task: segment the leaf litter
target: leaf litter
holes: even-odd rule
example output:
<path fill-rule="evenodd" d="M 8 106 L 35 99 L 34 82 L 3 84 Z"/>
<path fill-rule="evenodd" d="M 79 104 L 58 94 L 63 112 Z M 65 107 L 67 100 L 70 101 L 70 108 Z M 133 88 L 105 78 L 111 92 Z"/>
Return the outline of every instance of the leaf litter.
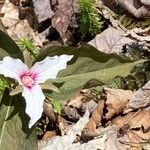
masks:
<path fill-rule="evenodd" d="M 141 107 L 140 103 L 137 104 L 135 96 L 141 91 L 146 90 L 145 97 L 142 96 L 143 99 L 149 99 L 149 94 L 146 94 L 150 89 L 147 85 L 149 85 L 149 82 L 137 91 L 134 92 L 130 90 L 117 89 L 113 89 L 109 87 L 104 86 L 102 90 L 95 95 L 94 94 L 95 99 L 91 96 L 92 92 L 91 92 L 93 88 L 85 89 L 82 90 L 65 103 L 63 109 L 69 108 L 70 107 L 74 109 L 64 114 L 69 117 L 70 122 L 67 126 L 67 130 L 65 130 L 66 133 L 60 137 L 55 136 L 44 140 L 39 142 L 40 148 L 43 143 L 44 149 L 52 148 L 51 145 L 56 147 L 52 149 L 60 149 L 60 147 L 56 148 L 59 144 L 53 143 L 53 139 L 54 140 L 58 141 L 66 147 L 64 149 L 73 150 L 77 150 L 79 149 L 88 150 L 91 148 L 94 150 L 100 149 L 104 149 L 109 150 L 109 149 L 118 150 L 118 149 L 123 150 L 129 149 L 133 150 L 137 149 L 138 150 L 142 149 L 145 144 L 149 142 L 150 136 L 150 111 L 148 103 L 142 107 Z M 75 134 L 74 137 L 70 143 L 66 142 L 65 138 L 70 130 L 74 131 L 73 126 L 78 128 L 78 122 L 75 121 L 82 118 L 85 126 L 80 127 L 80 134 Z M 93 110 L 89 112 L 92 115 L 88 116 L 86 121 L 80 116 L 83 116 L 85 111 L 84 107 L 88 108 L 88 103 L 93 100 L 96 104 Z M 140 107 L 128 107 L 132 104 L 135 104 Z M 131 108 L 133 109 L 125 113 L 126 108 Z M 77 114 L 73 116 L 72 113 Z M 135 98 L 135 103 L 133 101 Z M 69 115 L 73 117 L 70 118 Z M 88 98 L 91 97 L 91 99 Z M 58 139 L 61 138 L 61 140 Z"/>
<path fill-rule="evenodd" d="M 137 149 L 138 150 L 149 147 L 150 131 L 150 91 L 150 80 L 144 86 L 135 91 L 120 89 L 115 89 L 108 87 L 103 87 L 97 94 L 93 93 L 93 88 L 85 88 L 64 103 L 61 113 L 53 110 L 53 106 L 48 103 L 44 103 L 44 113 L 45 115 L 41 121 L 45 124 L 44 131 L 38 144 L 39 146 L 39 150 L 54 149 L 87 150 L 91 149 L 95 150 L 99 149 L 104 150 L 119 150 L 117 149 L 124 150 L 129 149 L 133 150 Z M 41 24 L 46 21 L 52 22 L 47 26 L 48 30 L 55 28 L 59 34 L 64 43 L 69 39 L 67 34 L 72 17 L 76 12 L 76 1 L 72 0 L 66 2 L 63 0 L 58 0 L 58 5 L 56 1 L 51 1 L 51 6 L 48 0 L 45 0 L 45 5 L 39 5 L 39 3 L 44 1 L 37 0 L 39 1 L 33 1 L 34 10 L 22 7 L 22 16 L 19 16 L 20 11 L 17 6 L 17 3 L 6 2 L 1 12 L 3 15 L 2 20 L 7 28 L 7 32 L 15 39 L 21 38 L 22 35 L 29 38 L 34 39 L 35 44 L 42 47 L 46 37 L 34 31 L 38 30 Z M 131 38 L 124 32 L 113 27 L 110 27 L 96 36 L 89 44 L 101 51 L 107 53 L 115 53 L 119 54 L 126 44 L 134 42 L 133 38 Z M 46 129 L 49 126 L 53 126 L 51 130 Z M 144 4 L 149 5 L 144 1 L 140 1 Z M 26 18 L 28 13 L 30 18 Z M 23 17 L 21 21 L 19 17 Z M 48 12 L 42 11 L 40 10 L 45 10 Z"/>

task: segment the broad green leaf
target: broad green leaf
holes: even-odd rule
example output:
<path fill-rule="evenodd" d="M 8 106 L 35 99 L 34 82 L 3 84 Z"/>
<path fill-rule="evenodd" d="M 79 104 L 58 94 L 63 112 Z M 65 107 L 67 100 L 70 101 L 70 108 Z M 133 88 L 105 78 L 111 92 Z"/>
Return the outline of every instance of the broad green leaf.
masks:
<path fill-rule="evenodd" d="M 4 50 L 0 48 L 0 60 L 4 59 L 3 58 L 3 57 L 8 56 L 9 56 L 9 53 L 8 53 Z"/>
<path fill-rule="evenodd" d="M 31 129 L 28 128 L 28 123 L 29 119 L 25 113 L 25 109 L 24 106 L 25 106 L 23 98 L 19 95 L 13 97 L 9 96 L 9 91 L 6 89 L 2 98 L 1 97 L 0 110 L 0 149 L 3 150 L 37 150 L 37 140 L 36 135 L 34 131 L 34 127 Z"/>
<path fill-rule="evenodd" d="M 12 90 L 9 94 L 11 96 L 17 95 L 18 94 L 22 92 L 23 92 L 23 86 L 21 85 L 19 85 L 15 87 L 16 88 Z"/>
<path fill-rule="evenodd" d="M 20 50 L 18 46 L 11 38 L 11 37 L 1 30 L 0 31 L 0 48 L 2 48 L 0 50 L 1 52 L 0 53 L 3 53 L 3 51 L 1 51 L 1 50 L 2 49 L 7 52 L 10 56 L 15 58 L 19 58 L 23 60 L 23 54 L 21 50 Z"/>
<path fill-rule="evenodd" d="M 84 45 L 79 48 L 63 47 L 47 47 L 46 49 L 42 50 L 41 49 L 42 53 L 38 56 L 38 61 L 43 59 L 47 56 L 61 55 L 63 54 L 74 55 L 74 58 L 68 63 L 68 67 L 59 74 L 57 79 L 59 83 L 57 83 L 58 87 L 60 87 L 60 93 L 56 93 L 54 92 L 50 95 L 53 99 L 64 100 L 68 99 L 69 98 L 83 87 L 85 83 L 92 79 L 97 79 L 104 83 L 109 84 L 114 77 L 119 76 L 125 76 L 129 74 L 133 66 L 143 61 L 143 60 L 133 62 L 129 60 L 115 54 L 106 54 L 99 51 L 93 47 L 88 45 Z"/>
<path fill-rule="evenodd" d="M 54 91 L 58 93 L 59 91 L 59 89 L 54 85 L 53 85 L 51 81 L 47 80 L 45 83 L 41 84 L 41 88 L 45 90 L 49 90 Z"/>

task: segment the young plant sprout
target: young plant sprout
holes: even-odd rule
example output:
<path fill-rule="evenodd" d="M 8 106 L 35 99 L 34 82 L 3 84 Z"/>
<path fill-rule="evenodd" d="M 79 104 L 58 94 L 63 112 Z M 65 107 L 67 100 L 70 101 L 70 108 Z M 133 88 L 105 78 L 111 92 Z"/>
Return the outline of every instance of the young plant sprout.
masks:
<path fill-rule="evenodd" d="M 45 97 L 39 84 L 44 82 L 49 79 L 55 79 L 59 71 L 66 68 L 67 66 L 67 62 L 71 60 L 73 56 L 71 55 L 60 55 L 62 56 L 47 57 L 42 61 L 35 63 L 29 70 L 27 66 L 27 65 L 23 63 L 20 59 L 15 59 L 8 56 L 7 56 L 1 61 L 0 62 L 0 74 L 5 75 L 3 76 L 8 77 L 16 79 L 18 82 L 23 88 L 22 96 L 25 98 L 26 103 L 26 107 L 25 111 L 29 116 L 30 117 L 29 128 L 31 128 L 37 121 L 41 116 L 43 111 L 43 105 Z"/>

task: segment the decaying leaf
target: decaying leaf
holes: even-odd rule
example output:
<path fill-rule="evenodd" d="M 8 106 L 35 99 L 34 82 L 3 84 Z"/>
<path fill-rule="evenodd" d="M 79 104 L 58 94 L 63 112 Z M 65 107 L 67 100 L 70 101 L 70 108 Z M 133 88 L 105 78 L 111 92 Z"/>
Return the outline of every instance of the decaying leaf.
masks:
<path fill-rule="evenodd" d="M 66 134 L 66 135 L 59 137 L 60 136 L 55 136 L 55 137 L 45 141 L 45 140 L 39 142 L 39 150 L 43 150 L 56 149 L 67 149 L 65 150 L 73 148 L 72 147 L 72 145 L 76 138 L 76 135 L 81 135 L 81 132 L 86 125 L 89 120 L 89 111 L 87 110 L 84 116 L 81 118 L 80 119 L 77 123 L 70 128 Z"/>
<path fill-rule="evenodd" d="M 136 109 L 145 107 L 150 105 L 150 81 L 148 82 L 141 88 L 137 91 L 135 92 L 133 96 L 127 104 L 125 110 L 124 108 L 124 113 L 128 113 L 128 112 L 133 110 Z"/>
<path fill-rule="evenodd" d="M 150 1 L 148 0 L 140 0 L 142 4 L 143 3 L 145 5 L 150 6 Z"/>
<path fill-rule="evenodd" d="M 108 111 L 105 116 L 107 118 L 105 119 L 109 119 L 113 116 L 120 113 L 121 112 L 122 112 L 129 100 L 133 96 L 133 92 L 129 90 L 115 89 L 106 88 L 104 89 L 107 97 L 106 105 L 108 106 L 106 108 Z"/>
<path fill-rule="evenodd" d="M 116 0 L 117 4 L 118 4 L 122 7 L 128 11 L 137 18 L 149 17 L 150 15 L 150 8 L 148 7 L 150 3 L 148 1 L 150 0 L 141 0 L 141 2 L 140 4 L 139 0 L 125 0 L 127 1 L 121 0 Z"/>
<path fill-rule="evenodd" d="M 84 131 L 86 135 L 90 135 L 94 134 L 95 130 L 101 123 L 101 122 L 103 115 L 104 104 L 104 100 L 100 100 L 98 103 L 97 107 L 96 107 L 92 113 L 91 118 L 90 118 L 88 123 L 87 124 L 86 129 Z"/>
<path fill-rule="evenodd" d="M 67 101 L 64 106 L 64 111 L 66 115 L 67 115 L 69 119 L 77 121 L 75 120 L 78 120 L 81 116 L 81 115 L 78 110 L 82 108 L 80 107 L 84 107 L 83 105 L 84 101 L 86 98 L 86 97 L 90 92 L 90 90 L 88 89 L 84 89 L 82 90 L 78 93 Z M 86 109 L 87 109 L 87 108 L 85 105 Z"/>
<path fill-rule="evenodd" d="M 148 111 L 144 109 L 136 112 L 131 112 L 128 114 L 122 117 L 118 117 L 112 121 L 112 124 L 118 127 L 118 131 L 117 138 L 120 139 L 121 143 L 123 143 L 131 146 L 132 147 L 137 147 L 141 148 L 141 143 L 148 141 L 150 138 L 150 113 L 149 109 Z"/>
<path fill-rule="evenodd" d="M 99 50 L 106 53 L 117 53 L 117 54 L 121 52 L 122 49 L 125 44 L 128 44 L 133 42 L 133 40 L 127 37 L 125 37 L 123 32 L 116 29 L 112 27 L 110 27 L 104 31 L 100 34 L 96 35 L 96 37 L 94 39 L 87 43 L 93 46 Z"/>
<path fill-rule="evenodd" d="M 48 0 L 34 0 L 33 2 L 34 10 L 38 19 L 38 22 L 41 23 L 41 22 L 51 18 L 52 17 L 54 13 L 51 8 L 50 1 Z"/>
<path fill-rule="evenodd" d="M 68 28 L 71 18 L 74 13 L 74 0 L 67 0 L 69 1 L 63 0 L 58 0 L 58 4 L 57 9 L 53 17 L 52 18 L 52 25 L 59 33 L 64 43 L 65 42 L 67 41 L 66 36 L 66 32 Z"/>
<path fill-rule="evenodd" d="M 89 89 L 85 89 L 83 90 L 82 90 L 69 100 L 66 105 L 69 106 L 77 108 L 80 108 L 83 102 L 83 101 L 85 98 L 90 92 L 90 90 Z"/>
<path fill-rule="evenodd" d="M 120 142 L 120 140 L 119 140 L 117 135 L 118 133 L 118 128 L 115 126 L 110 126 L 106 128 L 104 128 L 102 132 L 103 132 L 103 135 L 106 135 L 107 139 L 105 143 L 105 150 L 125 150 L 129 149 L 129 145 L 126 145 Z"/>
<path fill-rule="evenodd" d="M 55 136 L 56 136 L 56 131 L 48 131 L 43 135 L 42 140 L 46 140 L 51 138 Z"/>
<path fill-rule="evenodd" d="M 2 18 L 1 18 L 3 23 L 7 30 L 7 33 L 15 40 L 17 40 L 23 38 L 32 39 L 37 46 L 41 46 L 41 47 L 43 46 L 43 42 L 47 41 L 46 40 L 45 37 L 44 37 L 36 32 L 34 31 L 33 30 L 28 23 L 27 20 L 21 20 L 18 18 L 19 14 L 19 10 L 17 6 L 16 6 L 10 2 L 5 1 L 7 2 L 3 7 L 1 11 L 1 13 L 3 13 L 4 14 Z"/>

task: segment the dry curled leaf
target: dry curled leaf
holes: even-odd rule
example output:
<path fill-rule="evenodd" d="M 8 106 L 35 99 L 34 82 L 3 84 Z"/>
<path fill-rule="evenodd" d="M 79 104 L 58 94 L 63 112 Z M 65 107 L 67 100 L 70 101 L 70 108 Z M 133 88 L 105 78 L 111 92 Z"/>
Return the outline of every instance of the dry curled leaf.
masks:
<path fill-rule="evenodd" d="M 46 140 L 51 138 L 55 136 L 56 136 L 56 131 L 48 131 L 43 135 L 42 140 Z"/>
<path fill-rule="evenodd" d="M 113 116 L 120 113 L 121 112 L 122 112 L 129 100 L 133 95 L 133 92 L 129 90 L 115 89 L 106 88 L 104 89 L 107 97 L 106 104 L 107 105 L 106 108 L 108 111 L 105 116 L 107 118 L 105 119 L 109 119 Z"/>
<path fill-rule="evenodd" d="M 86 89 L 82 90 L 69 100 L 66 105 L 69 106 L 77 108 L 80 108 L 82 104 L 84 99 L 85 99 L 88 94 L 90 94 L 90 90 L 89 89 Z"/>
<path fill-rule="evenodd" d="M 63 0 L 58 0 L 58 4 L 57 9 L 53 17 L 52 18 L 52 25 L 59 33 L 64 43 L 65 42 L 67 41 L 66 37 L 66 33 L 70 22 L 71 18 L 74 13 L 74 0 L 67 0 L 69 1 Z"/>
<path fill-rule="evenodd" d="M 118 30 L 112 27 L 110 27 L 104 31 L 100 34 L 96 35 L 96 37 L 92 40 L 89 42 L 87 43 L 89 44 L 101 51 L 107 53 L 117 53 L 117 54 L 121 52 L 124 45 L 127 44 L 131 43 L 134 41 L 127 37 L 125 37 L 124 32 Z"/>
<path fill-rule="evenodd" d="M 91 118 L 89 120 L 89 122 L 88 122 L 86 127 L 84 131 L 86 135 L 90 135 L 94 134 L 96 128 L 100 125 L 103 115 L 104 101 L 105 100 L 100 100 L 98 103 L 97 107 L 95 108 L 91 115 Z"/>
<path fill-rule="evenodd" d="M 41 23 L 41 22 L 51 18 L 54 14 L 54 13 L 51 8 L 50 1 L 48 0 L 33 0 L 33 2 L 34 10 L 38 19 L 38 22 Z"/>
<path fill-rule="evenodd" d="M 63 109 L 65 113 L 69 119 L 77 121 L 75 120 L 78 120 L 81 116 L 81 106 L 83 109 L 83 104 L 86 99 L 86 97 L 89 93 L 90 95 L 90 90 L 88 89 L 84 89 L 82 90 L 71 98 L 66 102 Z M 87 107 L 86 108 L 87 110 Z"/>
<path fill-rule="evenodd" d="M 76 139 L 76 135 L 81 135 L 81 133 L 83 129 L 86 125 L 89 120 L 89 113 L 88 109 L 85 113 L 85 115 L 79 119 L 79 120 L 75 125 L 71 126 L 67 133 L 66 134 L 66 135 L 59 137 L 61 136 L 54 136 L 56 137 L 49 139 L 51 140 L 45 140 L 41 141 L 37 144 L 39 144 L 39 150 L 43 150 L 56 149 L 61 149 L 59 150 L 63 149 L 67 150 L 68 148 L 68 150 L 72 148 L 72 145 L 73 143 Z"/>
<path fill-rule="evenodd" d="M 142 108 L 150 105 L 150 81 L 148 82 L 141 88 L 137 91 L 135 92 L 133 96 L 127 104 L 124 110 L 124 113 L 127 113 L 135 109 Z"/>
<path fill-rule="evenodd" d="M 148 6 L 150 6 L 149 3 L 150 5 L 150 2 L 147 2 L 150 0 L 145 1 L 147 0 L 141 0 L 141 4 L 139 1 L 140 0 L 124 0 L 126 1 L 122 0 L 116 0 L 117 4 L 122 7 L 128 11 L 137 18 L 150 17 L 150 8 Z"/>
<path fill-rule="evenodd" d="M 27 20 L 21 20 L 17 17 L 19 17 L 19 11 L 18 7 L 11 3 L 7 1 L 6 1 L 1 11 L 2 14 L 3 12 L 3 17 L 1 18 L 3 23 L 7 30 L 7 33 L 15 40 L 21 39 L 22 38 L 26 38 L 31 40 L 32 39 L 34 43 L 38 46 L 42 47 L 43 46 L 43 42 L 47 41 L 46 40 L 45 37 L 39 34 L 32 29 L 28 23 Z"/>
<path fill-rule="evenodd" d="M 144 142 L 148 141 L 149 138 L 150 140 L 150 112 L 144 109 L 136 112 L 131 112 L 128 114 L 124 116 L 120 117 L 118 117 L 112 121 L 112 125 L 115 125 L 118 129 L 117 138 L 120 139 L 121 142 L 128 145 L 132 148 L 136 147 L 141 148 L 141 143 Z"/>

